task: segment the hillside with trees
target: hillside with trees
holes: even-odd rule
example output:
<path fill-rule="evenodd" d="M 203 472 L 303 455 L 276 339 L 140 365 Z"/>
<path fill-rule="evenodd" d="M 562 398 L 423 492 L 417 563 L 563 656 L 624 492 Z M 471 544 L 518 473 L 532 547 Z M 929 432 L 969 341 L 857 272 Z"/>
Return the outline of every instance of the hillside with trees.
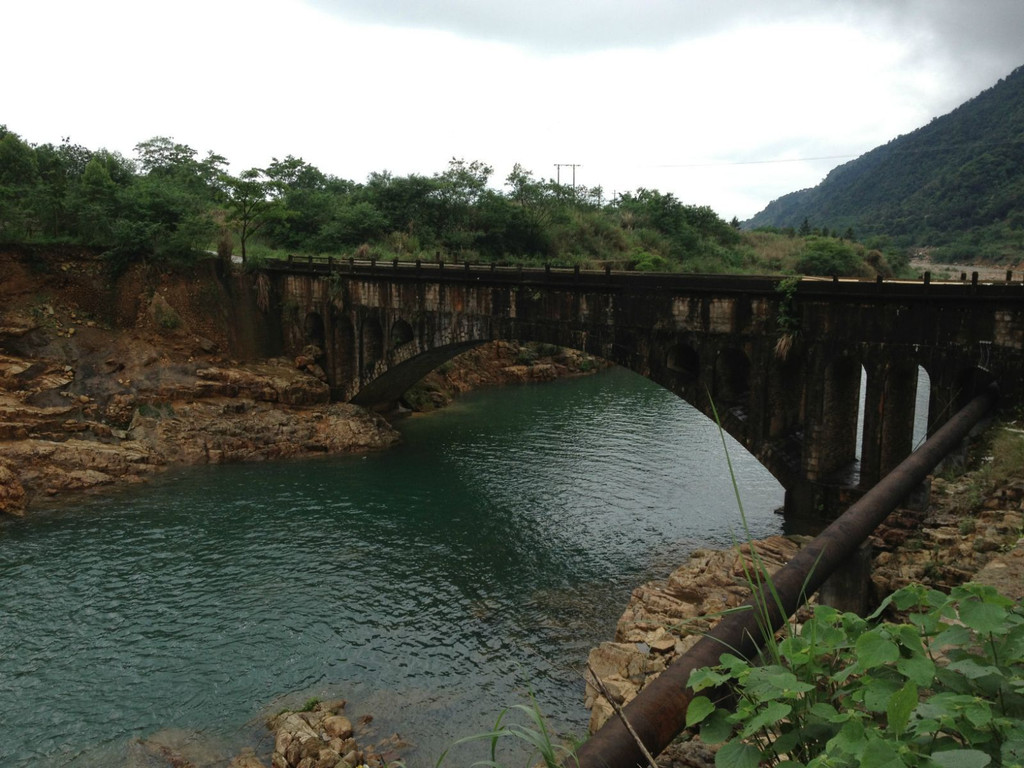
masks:
<path fill-rule="evenodd" d="M 104 255 L 115 273 L 137 262 L 183 266 L 213 253 L 257 266 L 263 259 L 311 254 L 364 258 L 542 264 L 671 272 L 738 273 L 890 274 L 902 261 L 896 253 L 885 257 L 850 240 L 816 232 L 809 238 L 740 232 L 739 221 L 725 222 L 709 207 L 683 203 L 671 194 L 643 188 L 607 199 L 601 188 L 574 187 L 538 178 L 518 164 L 496 189 L 492 168 L 483 162 L 452 159 L 445 170 L 429 175 L 398 176 L 387 171 L 371 173 L 363 183 L 332 176 L 298 157 L 273 158 L 268 165 L 232 174 L 225 156 L 197 151 L 168 137 L 155 137 L 136 145 L 133 159 L 104 149 L 92 150 L 66 139 L 58 145 L 31 143 L 0 125 L 0 245 L 76 245 Z"/>
<path fill-rule="evenodd" d="M 884 239 L 901 248 L 931 249 L 935 258 L 942 261 L 989 261 L 995 263 L 1017 263 L 1024 259 L 1024 66 L 944 117 L 935 118 L 927 125 L 834 169 L 818 186 L 780 197 L 743 225 L 748 228 L 827 228 L 844 232 L 853 230 L 861 239 Z"/>

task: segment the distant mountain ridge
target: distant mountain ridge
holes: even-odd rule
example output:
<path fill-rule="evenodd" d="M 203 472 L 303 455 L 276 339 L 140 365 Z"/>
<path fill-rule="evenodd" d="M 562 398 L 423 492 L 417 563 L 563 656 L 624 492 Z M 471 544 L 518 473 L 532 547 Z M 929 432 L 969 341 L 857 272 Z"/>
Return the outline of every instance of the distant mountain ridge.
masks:
<path fill-rule="evenodd" d="M 744 224 L 744 228 L 773 227 L 800 227 L 806 219 L 812 227 L 843 231 L 851 227 L 859 238 L 888 235 L 894 245 L 938 246 L 950 260 L 966 255 L 1000 261 L 1024 256 L 1024 65 L 998 83 L 946 115 L 832 170 L 819 185 L 779 197 Z"/>

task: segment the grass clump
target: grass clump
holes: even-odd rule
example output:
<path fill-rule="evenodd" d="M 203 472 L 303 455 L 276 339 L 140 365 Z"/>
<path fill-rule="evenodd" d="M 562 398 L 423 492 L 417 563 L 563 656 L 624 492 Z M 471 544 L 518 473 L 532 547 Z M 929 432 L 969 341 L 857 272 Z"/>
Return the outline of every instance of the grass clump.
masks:
<path fill-rule="evenodd" d="M 994 430 L 987 448 L 987 456 L 991 458 L 983 464 L 979 473 L 981 481 L 987 490 L 993 489 L 1019 476 L 1024 465 L 1024 431 L 1009 425 L 1004 424 Z"/>
<path fill-rule="evenodd" d="M 510 739 L 531 749 L 524 765 L 536 767 L 538 758 L 545 768 L 555 768 L 570 765 L 575 754 L 575 744 L 569 745 L 558 743 L 536 701 L 531 693 L 529 704 L 514 705 L 501 711 L 491 731 L 472 735 L 458 740 L 440 756 L 434 768 L 440 768 L 453 748 L 469 743 L 484 742 L 489 743 L 489 759 L 473 762 L 472 766 L 486 766 L 490 768 L 501 768 L 507 763 L 499 762 L 499 746 Z M 511 714 L 517 714 L 523 717 L 525 722 L 506 723 L 506 716 Z"/>

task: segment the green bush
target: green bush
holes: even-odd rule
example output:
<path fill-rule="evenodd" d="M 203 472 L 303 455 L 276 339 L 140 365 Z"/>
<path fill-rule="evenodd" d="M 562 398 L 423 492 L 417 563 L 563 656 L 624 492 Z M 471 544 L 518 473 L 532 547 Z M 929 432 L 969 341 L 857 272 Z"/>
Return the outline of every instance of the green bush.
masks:
<path fill-rule="evenodd" d="M 862 262 L 853 246 L 846 242 L 831 238 L 810 237 L 796 265 L 797 271 L 807 275 L 820 276 L 855 276 L 861 270 Z"/>
<path fill-rule="evenodd" d="M 636 250 L 631 256 L 631 265 L 634 270 L 638 271 L 661 272 L 670 272 L 674 271 L 673 265 L 671 261 L 663 255 L 642 250 Z"/>
<path fill-rule="evenodd" d="M 1024 765 L 1024 608 L 986 586 L 966 584 L 946 594 L 915 584 L 890 595 L 876 614 L 866 619 L 819 604 L 801 629 L 776 642 L 774 661 L 761 666 L 725 653 L 718 666 L 693 671 L 689 682 L 695 692 L 714 690 L 729 692 L 717 705 L 706 695 L 695 696 L 687 712 L 687 727 L 699 726 L 702 741 L 722 744 L 716 756 L 716 766 L 738 768 L 765 766 L 928 766 L 973 768 Z M 891 607 L 903 613 L 904 622 L 879 622 L 879 613 Z"/>

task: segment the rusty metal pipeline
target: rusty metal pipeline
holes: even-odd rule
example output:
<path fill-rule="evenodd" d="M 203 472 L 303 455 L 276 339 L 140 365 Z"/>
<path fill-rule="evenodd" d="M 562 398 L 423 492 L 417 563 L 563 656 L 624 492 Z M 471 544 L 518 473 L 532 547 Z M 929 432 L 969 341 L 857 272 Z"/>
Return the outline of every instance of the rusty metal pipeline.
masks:
<path fill-rule="evenodd" d="M 762 635 L 758 612 L 767 607 L 767 619 L 774 631 L 857 549 L 900 502 L 904 500 L 994 406 L 997 391 L 992 385 L 947 421 L 939 430 L 772 576 L 778 603 L 766 584 L 757 599 L 751 598 L 745 605 L 751 609 L 730 613 L 688 652 L 676 660 L 623 709 L 623 714 L 651 754 L 657 755 L 684 729 L 686 710 L 693 695 L 687 684 L 692 670 L 716 664 L 725 650 L 751 658 L 758 652 Z M 613 717 L 579 748 L 575 759 L 566 764 L 575 768 L 634 768 L 647 765 L 646 758 L 619 718 Z"/>

